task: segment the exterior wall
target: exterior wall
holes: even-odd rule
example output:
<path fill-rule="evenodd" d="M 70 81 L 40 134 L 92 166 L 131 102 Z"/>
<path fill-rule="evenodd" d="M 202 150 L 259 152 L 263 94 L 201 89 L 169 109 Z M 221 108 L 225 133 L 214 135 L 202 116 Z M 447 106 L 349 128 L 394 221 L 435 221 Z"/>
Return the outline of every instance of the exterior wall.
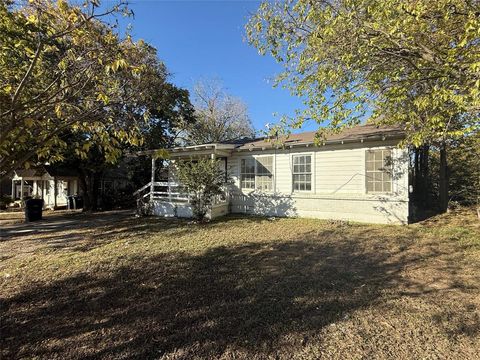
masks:
<path fill-rule="evenodd" d="M 397 143 L 393 141 L 378 142 L 337 145 L 329 145 L 321 147 L 311 147 L 245 152 L 235 152 L 228 160 L 230 176 L 234 179 L 231 191 L 231 213 L 247 213 L 271 216 L 295 216 L 377 223 L 390 223 L 403 224 L 408 222 L 408 150 L 396 148 Z M 392 149 L 393 169 L 392 193 L 372 194 L 366 192 L 366 151 L 370 149 L 383 149 L 388 148 Z M 240 159 L 244 157 L 257 156 L 273 155 L 274 164 L 273 169 L 274 176 L 272 192 L 245 191 L 240 188 Z M 312 191 L 293 191 L 292 182 L 293 154 L 312 154 Z"/>

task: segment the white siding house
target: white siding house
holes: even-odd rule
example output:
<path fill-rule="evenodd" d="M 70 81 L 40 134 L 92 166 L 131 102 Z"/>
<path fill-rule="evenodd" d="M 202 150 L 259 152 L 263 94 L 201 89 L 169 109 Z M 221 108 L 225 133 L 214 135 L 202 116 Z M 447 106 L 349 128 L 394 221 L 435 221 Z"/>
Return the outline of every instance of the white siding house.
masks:
<path fill-rule="evenodd" d="M 22 169 L 15 170 L 12 179 L 12 184 L 11 188 L 12 194 L 12 199 L 21 205 L 23 200 L 30 197 L 44 199 L 44 208 L 51 209 L 67 206 L 67 198 L 71 195 L 77 195 L 79 192 L 79 181 L 75 171 L 60 169 L 54 169 L 47 166 L 38 168 Z"/>
<path fill-rule="evenodd" d="M 199 156 L 209 156 L 223 160 L 231 181 L 227 188 L 223 212 L 252 214 L 264 216 L 287 216 L 356 221 L 360 222 L 404 224 L 408 223 L 409 209 L 408 174 L 409 155 L 407 150 L 397 146 L 404 134 L 398 129 L 366 125 L 346 130 L 342 133 L 327 137 L 321 146 L 314 146 L 314 132 L 296 134 L 284 139 L 269 139 L 241 140 L 222 143 L 170 149 L 171 158 L 191 158 Z M 160 197 L 154 200 L 165 209 L 165 199 Z M 177 208 L 176 201 L 169 197 L 170 209 Z M 173 209 L 168 215 L 176 215 Z"/>

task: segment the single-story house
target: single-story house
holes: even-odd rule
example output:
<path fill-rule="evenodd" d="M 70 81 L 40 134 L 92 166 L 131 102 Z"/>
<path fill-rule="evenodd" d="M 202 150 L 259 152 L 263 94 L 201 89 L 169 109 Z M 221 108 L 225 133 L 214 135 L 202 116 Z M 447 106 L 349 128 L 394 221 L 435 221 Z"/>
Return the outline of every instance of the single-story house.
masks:
<path fill-rule="evenodd" d="M 8 179 L 3 180 L 0 184 L 0 195 L 9 195 L 18 205 L 22 206 L 24 198 L 40 198 L 44 200 L 44 207 L 47 209 L 53 209 L 66 207 L 68 196 L 73 195 L 82 195 L 82 191 L 80 185 L 80 174 L 75 168 L 60 166 L 45 165 L 26 169 L 15 169 Z M 105 170 L 98 180 L 98 201 L 100 202 L 102 196 L 107 195 L 126 188 L 129 184 L 129 180 L 124 170 L 113 168 Z"/>
<path fill-rule="evenodd" d="M 320 146 L 315 145 L 315 131 L 293 134 L 283 139 L 242 139 L 217 143 L 172 148 L 168 150 L 171 159 L 192 159 L 203 156 L 219 159 L 232 180 L 225 188 L 225 196 L 215 200 L 210 217 L 231 213 L 241 213 L 268 216 L 285 216 L 357 221 L 361 222 L 405 224 L 409 222 L 409 154 L 407 149 L 397 147 L 405 133 L 398 128 L 370 124 L 351 128 L 326 137 Z M 154 176 L 155 161 L 153 155 L 155 151 L 147 151 L 140 154 L 152 156 L 152 181 L 136 192 L 140 199 L 148 199 L 153 214 L 165 216 L 191 216 L 188 194 L 181 194 L 181 186 L 170 179 L 166 182 L 156 182 Z"/>
<path fill-rule="evenodd" d="M 44 200 L 44 207 L 52 209 L 59 207 L 67 207 L 67 197 L 70 195 L 78 195 L 80 192 L 78 174 L 74 169 L 64 168 L 57 168 L 46 165 L 44 166 L 26 169 L 20 169 L 14 170 L 13 176 L 11 180 L 11 195 L 13 200 L 21 204 L 22 200 L 29 197 L 40 198 Z"/>

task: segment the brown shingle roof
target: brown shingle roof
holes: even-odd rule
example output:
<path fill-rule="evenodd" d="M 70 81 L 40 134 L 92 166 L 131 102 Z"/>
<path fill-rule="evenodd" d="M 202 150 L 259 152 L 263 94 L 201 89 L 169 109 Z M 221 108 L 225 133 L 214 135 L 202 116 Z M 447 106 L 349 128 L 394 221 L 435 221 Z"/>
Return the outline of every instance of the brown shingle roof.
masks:
<path fill-rule="evenodd" d="M 384 126 L 380 126 L 372 124 L 368 124 L 345 129 L 338 133 L 326 135 L 325 142 L 350 141 L 363 139 L 368 140 L 374 138 L 388 137 L 401 138 L 404 136 L 404 132 L 400 127 Z M 266 148 L 278 145 L 278 142 L 288 145 L 303 144 L 309 144 L 314 142 L 316 131 L 312 131 L 295 134 L 291 134 L 287 137 L 277 141 L 275 140 L 264 138 L 247 141 L 243 140 L 236 148 L 240 150 L 244 149 L 261 148 Z"/>

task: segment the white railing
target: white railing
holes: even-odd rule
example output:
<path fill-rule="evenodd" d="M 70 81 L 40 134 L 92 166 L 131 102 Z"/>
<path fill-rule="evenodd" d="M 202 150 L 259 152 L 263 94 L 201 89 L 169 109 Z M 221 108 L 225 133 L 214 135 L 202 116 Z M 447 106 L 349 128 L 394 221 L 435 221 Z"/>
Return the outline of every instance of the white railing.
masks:
<path fill-rule="evenodd" d="M 154 182 L 152 187 L 152 182 L 150 182 L 144 186 L 136 191 L 132 194 L 140 200 L 147 200 L 146 197 L 150 200 L 160 200 L 172 202 L 185 202 L 189 203 L 191 198 L 189 193 L 185 191 L 182 185 L 178 183 L 172 182 Z M 217 195 L 213 197 L 212 205 L 216 205 L 221 204 L 228 202 L 228 193 L 226 190 L 223 194 Z"/>
<path fill-rule="evenodd" d="M 144 186 L 136 191 L 132 194 L 140 199 L 143 199 L 148 197 L 152 200 L 163 200 L 183 202 L 187 202 L 190 200 L 190 196 L 188 192 L 184 191 L 182 185 L 174 182 L 154 182 L 152 186 L 152 182 L 150 182 Z"/>

